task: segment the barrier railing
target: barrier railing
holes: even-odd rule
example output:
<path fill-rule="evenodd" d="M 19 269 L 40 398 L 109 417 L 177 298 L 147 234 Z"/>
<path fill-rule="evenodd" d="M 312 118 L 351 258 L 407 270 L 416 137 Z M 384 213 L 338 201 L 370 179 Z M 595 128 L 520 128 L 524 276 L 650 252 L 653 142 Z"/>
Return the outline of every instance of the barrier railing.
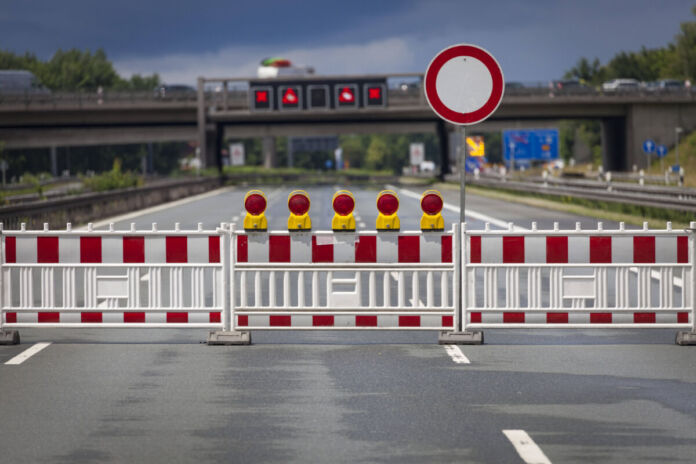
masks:
<path fill-rule="evenodd" d="M 458 245 L 451 240 L 456 234 L 456 226 L 448 232 L 233 232 L 233 246 L 237 252 L 233 260 L 234 288 L 232 306 L 234 327 L 240 330 L 263 329 L 396 329 L 451 330 L 455 327 L 456 288 L 455 271 L 458 267 L 457 253 Z"/>
<path fill-rule="evenodd" d="M 65 231 L 50 231 L 46 225 L 43 231 L 27 231 L 23 226 L 20 231 L 3 232 L 1 269 L 2 287 L 0 329 L 28 327 L 108 327 L 112 328 L 155 327 L 194 327 L 223 328 L 225 291 L 227 285 L 223 278 L 223 271 L 228 265 L 228 256 L 223 252 L 228 243 L 228 235 L 224 230 L 204 231 L 201 224 L 196 231 L 158 231 L 155 223 L 150 231 L 136 231 L 133 224 L 130 231 L 114 231 L 113 224 L 108 231 L 74 230 L 68 225 Z"/>
<path fill-rule="evenodd" d="M 473 231 L 466 233 L 466 258 L 464 266 L 465 327 L 469 329 L 506 328 L 693 328 L 693 236 L 670 228 L 663 230 L 602 230 L 601 225 L 597 230 L 534 230 L 529 231 L 495 230 Z"/>
<path fill-rule="evenodd" d="M 159 231 L 154 223 L 149 231 L 88 230 L 36 231 L 0 231 L 0 332 L 23 327 L 160 328 L 212 328 L 210 342 L 249 343 L 252 330 L 439 330 L 442 343 L 481 343 L 477 330 L 505 328 L 675 328 L 690 330 L 679 335 L 684 344 L 693 344 L 696 277 L 694 235 L 683 230 L 625 230 L 580 230 L 490 230 L 469 231 L 455 223 L 449 231 L 262 231 L 237 231 L 233 225 L 223 224 L 214 230 L 183 230 Z"/>

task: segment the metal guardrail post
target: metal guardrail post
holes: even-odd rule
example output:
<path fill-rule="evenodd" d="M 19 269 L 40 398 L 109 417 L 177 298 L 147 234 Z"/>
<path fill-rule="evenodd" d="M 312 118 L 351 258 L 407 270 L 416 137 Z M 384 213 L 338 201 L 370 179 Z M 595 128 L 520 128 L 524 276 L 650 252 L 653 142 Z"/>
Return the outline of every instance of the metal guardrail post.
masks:
<path fill-rule="evenodd" d="M 5 270 L 2 268 L 5 261 L 5 237 L 3 231 L 3 223 L 0 222 L 0 345 L 15 345 L 20 343 L 19 331 L 15 330 L 4 330 L 5 310 L 6 302 L 8 299 L 5 294 L 6 289 L 5 286 L 7 283 L 5 277 Z"/>

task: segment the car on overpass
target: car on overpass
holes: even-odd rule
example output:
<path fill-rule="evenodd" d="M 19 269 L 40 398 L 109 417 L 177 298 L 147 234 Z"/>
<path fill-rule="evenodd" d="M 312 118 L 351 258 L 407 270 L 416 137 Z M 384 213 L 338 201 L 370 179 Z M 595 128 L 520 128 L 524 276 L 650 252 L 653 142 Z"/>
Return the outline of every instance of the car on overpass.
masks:
<path fill-rule="evenodd" d="M 640 89 L 640 85 L 639 81 L 635 79 L 623 78 L 616 78 L 618 79 L 613 79 L 602 84 L 602 90 L 606 92 L 625 91 L 636 91 Z"/>
<path fill-rule="evenodd" d="M 50 90 L 43 86 L 32 72 L 25 70 L 0 70 L 0 94 L 9 95 L 47 95 L 51 93 Z"/>
<path fill-rule="evenodd" d="M 154 93 L 154 98 L 174 98 L 189 97 L 197 95 L 196 89 L 191 86 L 187 85 L 177 84 L 163 84 L 155 88 Z"/>

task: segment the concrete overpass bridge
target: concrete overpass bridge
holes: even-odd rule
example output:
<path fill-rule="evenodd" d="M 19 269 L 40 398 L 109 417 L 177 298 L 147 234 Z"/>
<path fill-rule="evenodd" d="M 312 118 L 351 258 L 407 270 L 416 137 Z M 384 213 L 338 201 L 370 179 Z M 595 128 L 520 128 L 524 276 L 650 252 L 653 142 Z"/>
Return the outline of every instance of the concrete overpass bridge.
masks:
<path fill-rule="evenodd" d="M 248 84 L 256 79 L 222 78 L 199 78 L 198 93 L 156 99 L 152 94 L 58 95 L 23 97 L 0 97 L 0 138 L 8 149 L 64 146 L 198 140 L 208 164 L 215 164 L 225 137 L 259 136 L 263 137 L 357 133 L 392 132 L 436 132 L 442 140 L 443 156 L 447 157 L 447 134 L 453 127 L 437 118 L 428 105 L 418 84 L 401 87 L 388 86 L 387 106 L 375 108 L 254 112 L 249 105 Z M 599 119 L 602 125 L 603 162 L 606 169 L 623 170 L 642 160 L 641 144 L 646 137 L 669 146 L 673 145 L 675 127 L 682 127 L 687 131 L 696 129 L 696 92 L 688 91 L 661 93 L 635 91 L 628 93 L 602 93 L 589 90 L 580 92 L 551 92 L 547 87 L 507 89 L 501 105 L 492 118 L 476 127 L 477 131 L 492 131 L 507 128 L 548 127 L 563 119 Z M 423 76 L 415 74 L 393 74 L 374 76 L 316 76 L 292 79 L 306 85 L 328 79 L 343 81 L 374 79 L 389 82 L 404 80 L 419 83 Z"/>

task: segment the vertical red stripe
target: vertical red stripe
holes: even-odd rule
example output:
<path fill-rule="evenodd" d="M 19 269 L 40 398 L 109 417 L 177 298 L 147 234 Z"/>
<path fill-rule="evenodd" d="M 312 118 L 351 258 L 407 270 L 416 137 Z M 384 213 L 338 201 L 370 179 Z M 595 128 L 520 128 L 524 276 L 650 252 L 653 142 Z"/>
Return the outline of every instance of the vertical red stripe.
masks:
<path fill-rule="evenodd" d="M 166 263 L 187 263 L 187 236 L 166 236 Z"/>
<path fill-rule="evenodd" d="M 245 327 L 249 325 L 248 319 L 248 315 L 241 315 L 237 316 L 237 326 L 243 326 Z"/>
<path fill-rule="evenodd" d="M 102 312 L 82 312 L 81 315 L 81 322 L 84 323 L 101 323 L 103 322 L 102 317 Z"/>
<path fill-rule="evenodd" d="M 360 263 L 373 263 L 377 262 L 377 236 L 359 236 L 358 240 L 355 247 L 355 262 Z"/>
<path fill-rule="evenodd" d="M 633 236 L 633 263 L 655 263 L 655 236 Z"/>
<path fill-rule="evenodd" d="M 503 236 L 503 263 L 524 263 L 524 236 L 511 236 L 507 237 Z"/>
<path fill-rule="evenodd" d="M 569 321 L 569 317 L 568 313 L 547 313 L 547 323 L 551 324 L 552 323 L 568 323 Z"/>
<path fill-rule="evenodd" d="M 289 235 L 278 236 L 270 235 L 269 238 L 269 262 L 291 262 L 291 254 L 290 247 L 291 241 Z"/>
<path fill-rule="evenodd" d="M 361 327 L 377 327 L 377 323 L 378 321 L 377 316 L 373 315 L 356 315 L 356 326 Z"/>
<path fill-rule="evenodd" d="M 38 322 L 41 323 L 59 323 L 60 321 L 60 313 L 58 312 L 39 312 L 38 315 Z"/>
<path fill-rule="evenodd" d="M 220 323 L 221 321 L 221 312 L 210 312 L 209 315 L 209 322 L 212 323 Z"/>
<path fill-rule="evenodd" d="M 649 313 L 634 313 L 634 323 L 655 323 L 656 321 L 656 315 L 653 311 Z"/>
<path fill-rule="evenodd" d="M 209 246 L 209 263 L 220 263 L 220 236 L 215 235 L 213 236 L 209 236 L 208 244 Z"/>
<path fill-rule="evenodd" d="M 124 312 L 124 323 L 145 323 L 145 312 Z"/>
<path fill-rule="evenodd" d="M 441 261 L 444 263 L 451 263 L 453 258 L 452 251 L 452 235 L 443 235 L 441 238 Z"/>
<path fill-rule="evenodd" d="M 447 328 L 453 327 L 454 323 L 453 316 L 442 316 L 442 326 L 445 327 L 449 327 Z"/>
<path fill-rule="evenodd" d="M 17 323 L 17 313 L 15 312 L 7 312 L 6 314 L 6 318 L 5 322 L 9 324 L 10 323 Z"/>
<path fill-rule="evenodd" d="M 546 236 L 546 263 L 568 263 L 568 236 Z"/>
<path fill-rule="evenodd" d="M 330 327 L 334 326 L 334 315 L 315 315 L 311 317 L 313 326 L 317 327 L 319 326 L 323 327 L 325 326 Z"/>
<path fill-rule="evenodd" d="M 188 323 L 188 312 L 167 312 L 166 317 L 166 322 L 169 323 Z"/>
<path fill-rule="evenodd" d="M 469 244 L 470 248 L 470 263 L 481 263 L 481 236 L 471 236 Z"/>
<path fill-rule="evenodd" d="M 333 242 L 319 245 L 317 242 L 317 237 L 313 235 L 312 238 L 312 263 L 318 263 L 325 262 L 332 263 L 334 260 L 333 252 L 334 250 L 333 246 Z"/>
<path fill-rule="evenodd" d="M 504 312 L 503 315 L 503 322 L 506 323 L 524 323 L 525 321 L 525 313 L 523 312 Z"/>
<path fill-rule="evenodd" d="M 404 316 L 399 316 L 398 321 L 399 327 L 421 327 L 421 319 L 419 315 L 402 315 Z"/>
<path fill-rule="evenodd" d="M 689 323 L 688 312 L 678 312 L 677 315 L 677 322 L 680 323 Z"/>
<path fill-rule="evenodd" d="M 80 237 L 80 263 L 102 263 L 102 244 L 101 237 L 97 236 L 92 236 L 88 237 Z"/>
<path fill-rule="evenodd" d="M 590 239 L 590 263 L 612 263 L 612 244 L 610 236 L 592 236 Z"/>
<path fill-rule="evenodd" d="M 688 263 L 688 236 L 677 236 L 677 263 Z"/>
<path fill-rule="evenodd" d="M 470 315 L 470 323 L 481 323 L 482 321 L 482 313 L 480 312 L 471 312 Z"/>
<path fill-rule="evenodd" d="M 37 263 L 59 263 L 59 252 L 58 237 L 52 236 L 54 237 L 37 237 Z"/>
<path fill-rule="evenodd" d="M 16 237 L 12 236 L 5 237 L 5 263 L 16 263 Z"/>
<path fill-rule="evenodd" d="M 590 313 L 590 323 L 608 324 L 612 323 L 612 313 Z"/>
<path fill-rule="evenodd" d="M 420 262 L 420 236 L 402 236 L 404 235 L 398 237 L 398 262 L 407 263 L 416 263 Z"/>
<path fill-rule="evenodd" d="M 283 327 L 287 327 L 291 326 L 291 315 L 271 315 L 269 318 L 269 325 L 272 327 L 276 327 L 278 326 Z"/>
<path fill-rule="evenodd" d="M 145 240 L 143 236 L 135 236 L 131 237 L 123 237 L 123 263 L 145 263 L 145 255 L 144 246 Z"/>
<path fill-rule="evenodd" d="M 239 235 L 237 238 L 237 253 L 236 262 L 248 262 L 248 235 Z"/>

